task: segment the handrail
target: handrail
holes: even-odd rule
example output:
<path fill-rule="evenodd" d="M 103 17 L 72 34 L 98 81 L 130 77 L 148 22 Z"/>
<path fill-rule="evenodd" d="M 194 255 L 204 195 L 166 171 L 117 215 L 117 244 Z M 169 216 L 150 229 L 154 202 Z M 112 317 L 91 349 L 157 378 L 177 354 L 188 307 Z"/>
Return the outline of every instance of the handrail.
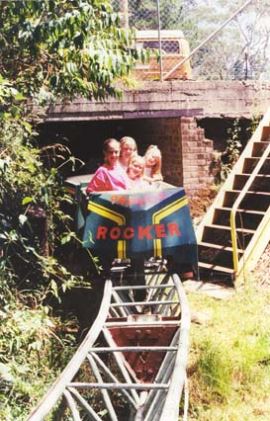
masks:
<path fill-rule="evenodd" d="M 68 364 L 59 377 L 49 390 L 40 403 L 28 417 L 26 421 L 42 421 L 46 415 L 47 416 L 57 401 L 61 396 L 63 394 L 66 387 L 72 380 L 75 375 L 78 371 L 80 367 L 87 355 L 90 347 L 96 340 L 105 322 L 107 316 L 111 298 L 112 284 L 111 280 L 107 280 L 105 284 L 103 298 L 98 315 L 88 333 Z"/>
<path fill-rule="evenodd" d="M 179 408 L 176 404 L 176 397 L 178 396 L 180 401 L 186 380 L 186 371 L 188 356 L 188 345 L 190 324 L 191 320 L 189 307 L 184 288 L 178 275 L 174 274 L 173 273 L 172 278 L 176 288 L 179 299 L 181 310 L 181 321 L 178 350 L 176 356 L 174 369 L 170 381 L 170 386 L 160 419 L 160 421 L 177 420 Z"/>
<path fill-rule="evenodd" d="M 266 212 L 262 222 L 260 225 L 260 231 L 256 237 L 253 245 L 252 248 L 248 247 L 247 250 L 246 261 L 249 261 L 253 254 L 254 250 L 256 250 L 258 246 L 260 243 L 261 238 L 267 234 L 265 233 L 269 234 L 270 218 L 270 207 Z M 242 269 L 242 267 L 239 272 L 240 275 Z"/>
<path fill-rule="evenodd" d="M 231 210 L 230 215 L 231 238 L 232 242 L 233 262 L 233 266 L 235 274 L 237 274 L 239 266 L 238 251 L 237 239 L 236 230 L 236 212 L 243 198 L 247 192 L 264 163 L 265 159 L 269 155 L 270 151 L 270 142 L 269 144 L 260 158 L 258 162 L 252 172 L 244 187 L 234 203 Z"/>

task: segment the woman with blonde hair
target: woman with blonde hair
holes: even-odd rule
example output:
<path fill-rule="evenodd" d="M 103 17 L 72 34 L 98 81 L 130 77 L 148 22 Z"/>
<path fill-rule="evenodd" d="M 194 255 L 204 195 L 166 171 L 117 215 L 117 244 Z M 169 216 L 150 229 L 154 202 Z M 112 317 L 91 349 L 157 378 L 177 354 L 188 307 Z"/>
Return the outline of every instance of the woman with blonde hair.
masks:
<path fill-rule="evenodd" d="M 162 155 L 160 149 L 155 145 L 149 145 L 149 146 L 146 151 L 144 156 L 145 162 L 145 172 L 144 179 L 151 183 L 152 182 L 158 181 L 162 181 L 163 177 L 161 172 L 162 162 Z"/>
<path fill-rule="evenodd" d="M 124 170 L 127 170 L 131 156 L 135 153 L 137 153 L 137 146 L 136 142 L 133 138 L 128 136 L 125 136 L 120 139 L 120 153 L 119 162 L 121 166 L 122 166 Z"/>

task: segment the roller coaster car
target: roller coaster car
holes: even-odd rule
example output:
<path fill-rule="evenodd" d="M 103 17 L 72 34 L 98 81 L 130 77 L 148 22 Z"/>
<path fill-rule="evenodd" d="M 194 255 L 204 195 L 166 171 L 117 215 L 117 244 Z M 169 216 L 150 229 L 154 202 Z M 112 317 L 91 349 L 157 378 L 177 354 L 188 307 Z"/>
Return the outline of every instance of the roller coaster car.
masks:
<path fill-rule="evenodd" d="M 152 188 L 143 192 L 119 191 L 92 193 L 88 198 L 84 192 L 89 179 L 89 175 L 68 178 L 66 182 L 69 191 L 77 200 L 76 221 L 77 229 L 82 232 L 83 247 L 88 248 L 96 255 L 105 255 L 111 262 L 117 260 L 121 262 L 130 259 L 142 258 L 149 261 L 164 259 L 167 261 L 169 270 L 178 273 L 182 277 L 191 277 L 193 272 L 198 277 L 197 262 L 197 248 L 196 239 L 189 210 L 187 197 L 183 188 L 170 185 L 166 183 L 159 183 L 158 188 Z"/>

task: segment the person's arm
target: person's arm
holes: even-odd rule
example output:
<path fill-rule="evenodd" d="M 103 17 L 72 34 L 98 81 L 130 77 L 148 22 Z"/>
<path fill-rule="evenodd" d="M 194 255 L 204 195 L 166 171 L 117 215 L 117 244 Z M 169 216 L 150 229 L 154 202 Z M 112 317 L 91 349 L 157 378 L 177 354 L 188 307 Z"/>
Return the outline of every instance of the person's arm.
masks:
<path fill-rule="evenodd" d="M 105 168 L 103 167 L 98 168 L 98 169 L 89 183 L 86 189 L 86 193 L 88 194 L 92 192 L 100 191 L 104 191 L 108 190 L 108 181 L 107 172 Z"/>

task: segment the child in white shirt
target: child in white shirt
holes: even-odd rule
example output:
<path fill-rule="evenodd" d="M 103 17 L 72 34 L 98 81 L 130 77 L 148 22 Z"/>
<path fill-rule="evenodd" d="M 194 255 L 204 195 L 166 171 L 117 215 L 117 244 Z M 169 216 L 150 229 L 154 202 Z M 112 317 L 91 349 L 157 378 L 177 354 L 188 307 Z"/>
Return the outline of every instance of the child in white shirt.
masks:
<path fill-rule="evenodd" d="M 128 188 L 134 190 L 140 190 L 149 187 L 149 184 L 144 178 L 145 161 L 143 157 L 139 155 L 135 154 L 131 157 L 127 170 L 127 174 L 129 179 L 129 184 Z"/>

